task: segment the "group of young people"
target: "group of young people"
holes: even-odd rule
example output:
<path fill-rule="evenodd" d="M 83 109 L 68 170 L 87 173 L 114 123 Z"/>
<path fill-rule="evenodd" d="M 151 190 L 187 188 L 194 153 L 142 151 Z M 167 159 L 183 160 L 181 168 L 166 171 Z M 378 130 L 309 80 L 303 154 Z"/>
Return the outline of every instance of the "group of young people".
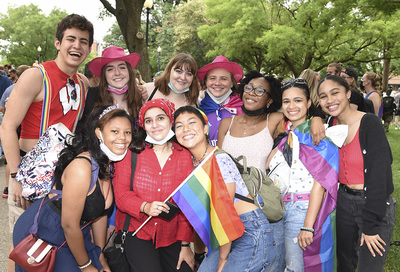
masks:
<path fill-rule="evenodd" d="M 131 216 L 125 243 L 125 251 L 131 271 L 302 271 L 310 265 L 305 256 L 319 249 L 322 230 L 327 222 L 337 227 L 327 235 L 329 243 L 325 243 L 325 260 L 311 266 L 325 267 L 329 271 L 336 269 L 334 260 L 337 256 L 337 271 L 383 271 L 394 223 L 395 202 L 391 196 L 393 189 L 391 166 L 392 160 L 391 151 L 380 120 L 374 115 L 360 112 L 352 108 L 349 100 L 351 95 L 349 84 L 341 76 L 327 75 L 311 90 L 305 78 L 290 79 L 282 84 L 275 77 L 252 71 L 244 75 L 241 66 L 220 55 L 200 70 L 191 55 L 183 53 L 175 55 L 155 82 L 138 86 L 134 69 L 141 57 L 136 53 L 126 55 L 122 48 L 112 46 L 103 51 L 102 56 L 91 61 L 89 68 L 100 79 L 98 87 L 86 93 L 89 82 L 76 71 L 88 54 L 93 40 L 93 26 L 83 17 L 72 13 L 58 24 L 55 45 L 59 52 L 56 59 L 26 71 L 19 80 L 10 97 L 1 129 L 1 137 L 6 157 L 11 171 L 10 222 L 14 246 L 27 236 L 38 211 L 38 237 L 58 247 L 67 241 L 58 252 L 54 271 L 111 271 L 101 250 L 105 246 L 107 234 L 107 219 L 116 204 L 115 224 L 116 232 L 123 229 L 126 217 Z M 239 238 L 214 250 L 206 257 L 204 244 L 181 211 L 169 221 L 159 215 L 170 212 L 170 206 L 163 201 L 217 146 L 235 157 L 246 155 L 248 165 L 283 176 L 285 181 L 280 185 L 285 206 L 284 217 L 279 222 L 269 222 L 259 207 L 251 202 L 252 198 L 236 166 L 226 153 L 216 154 L 217 163 L 236 211 L 245 228 L 244 234 Z M 59 200 L 50 199 L 56 194 L 50 193 L 42 207 L 40 200 L 30 204 L 21 196 L 21 185 L 15 179 L 21 155 L 35 145 L 43 128 L 61 121 L 74 133 L 61 153 L 54 177 L 54 188 L 63 192 Z M 347 126 L 338 147 L 325 137 L 324 117 L 330 115 L 334 124 Z M 315 152 L 330 158 L 328 163 L 311 159 Z M 48 116 L 42 115 L 47 94 L 51 94 Z M 15 129 L 22 123 L 22 131 L 19 140 Z M 250 202 L 236 198 L 236 194 L 249 198 Z M 335 233 L 337 237 L 337 251 L 334 252 Z M 16 264 L 15 271 L 25 271 Z M 43 77 L 51 80 L 45 85 Z"/>

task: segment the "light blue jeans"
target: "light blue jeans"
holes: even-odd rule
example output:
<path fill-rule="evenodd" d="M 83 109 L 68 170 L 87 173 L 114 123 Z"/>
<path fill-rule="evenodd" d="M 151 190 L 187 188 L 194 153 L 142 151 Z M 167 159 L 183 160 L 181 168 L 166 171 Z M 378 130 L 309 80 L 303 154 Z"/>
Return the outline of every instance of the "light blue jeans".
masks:
<path fill-rule="evenodd" d="M 271 265 L 274 261 L 276 256 L 276 250 L 274 244 L 274 238 L 273 229 L 263 213 L 260 209 L 258 209 L 239 215 L 239 216 L 245 227 L 244 235 L 232 242 L 231 251 L 228 257 L 227 263 L 224 267 L 223 271 L 235 271 L 246 272 L 269 271 Z M 215 249 L 203 261 L 198 271 L 201 272 L 206 272 L 217 271 L 219 259 L 219 249 Z"/>
<path fill-rule="evenodd" d="M 283 219 L 284 231 L 284 241 L 285 261 L 286 265 L 285 272 L 304 272 L 303 252 L 298 243 L 298 236 L 300 232 L 300 228 L 303 227 L 304 222 L 309 205 L 309 201 L 299 201 L 293 202 L 285 202 L 285 211 Z"/>

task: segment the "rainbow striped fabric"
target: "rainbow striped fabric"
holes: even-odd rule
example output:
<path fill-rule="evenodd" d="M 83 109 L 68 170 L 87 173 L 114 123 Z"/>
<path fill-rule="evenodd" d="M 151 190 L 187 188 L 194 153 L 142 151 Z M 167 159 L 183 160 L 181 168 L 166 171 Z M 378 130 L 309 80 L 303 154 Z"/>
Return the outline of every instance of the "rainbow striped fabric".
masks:
<path fill-rule="evenodd" d="M 312 244 L 303 252 L 303 256 L 305 272 L 317 272 L 336 271 L 336 220 L 336 208 L 338 181 L 339 165 L 339 159 L 338 148 L 327 139 L 322 140 L 318 146 L 314 146 L 312 140 L 310 133 L 311 120 L 308 120 L 294 128 L 293 132 L 298 138 L 300 145 L 299 158 L 311 175 L 327 190 L 319 213 L 314 226 L 314 239 Z M 284 139 L 278 147 L 281 152 L 285 142 Z"/>
<path fill-rule="evenodd" d="M 212 152 L 211 156 L 199 165 L 178 188 L 176 192 L 172 197 L 180 208 L 199 236 L 208 248 L 208 254 L 213 250 L 242 236 L 245 228 L 238 215 L 233 205 L 233 202 L 230 197 L 214 154 Z"/>

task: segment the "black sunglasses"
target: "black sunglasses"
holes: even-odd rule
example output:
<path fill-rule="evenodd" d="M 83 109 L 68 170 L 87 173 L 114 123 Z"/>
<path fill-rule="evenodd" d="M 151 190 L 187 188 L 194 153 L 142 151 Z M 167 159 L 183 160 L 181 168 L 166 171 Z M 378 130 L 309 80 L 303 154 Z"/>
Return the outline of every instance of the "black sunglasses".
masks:
<path fill-rule="evenodd" d="M 75 85 L 75 81 L 71 78 L 68 78 L 68 84 L 74 89 L 71 92 L 71 99 L 75 100 L 76 102 L 77 98 L 77 94 Z"/>

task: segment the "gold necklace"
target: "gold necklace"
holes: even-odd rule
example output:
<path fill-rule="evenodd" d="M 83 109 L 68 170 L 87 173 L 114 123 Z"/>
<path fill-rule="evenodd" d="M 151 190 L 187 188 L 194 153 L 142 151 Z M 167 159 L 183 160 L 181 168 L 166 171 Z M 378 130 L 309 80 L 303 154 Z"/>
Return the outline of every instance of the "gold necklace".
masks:
<path fill-rule="evenodd" d="M 261 118 L 262 115 L 260 115 L 259 118 L 258 118 L 246 129 L 242 123 L 242 125 L 244 129 L 243 135 L 246 136 L 247 132 L 247 130 L 248 130 L 254 126 Z"/>

